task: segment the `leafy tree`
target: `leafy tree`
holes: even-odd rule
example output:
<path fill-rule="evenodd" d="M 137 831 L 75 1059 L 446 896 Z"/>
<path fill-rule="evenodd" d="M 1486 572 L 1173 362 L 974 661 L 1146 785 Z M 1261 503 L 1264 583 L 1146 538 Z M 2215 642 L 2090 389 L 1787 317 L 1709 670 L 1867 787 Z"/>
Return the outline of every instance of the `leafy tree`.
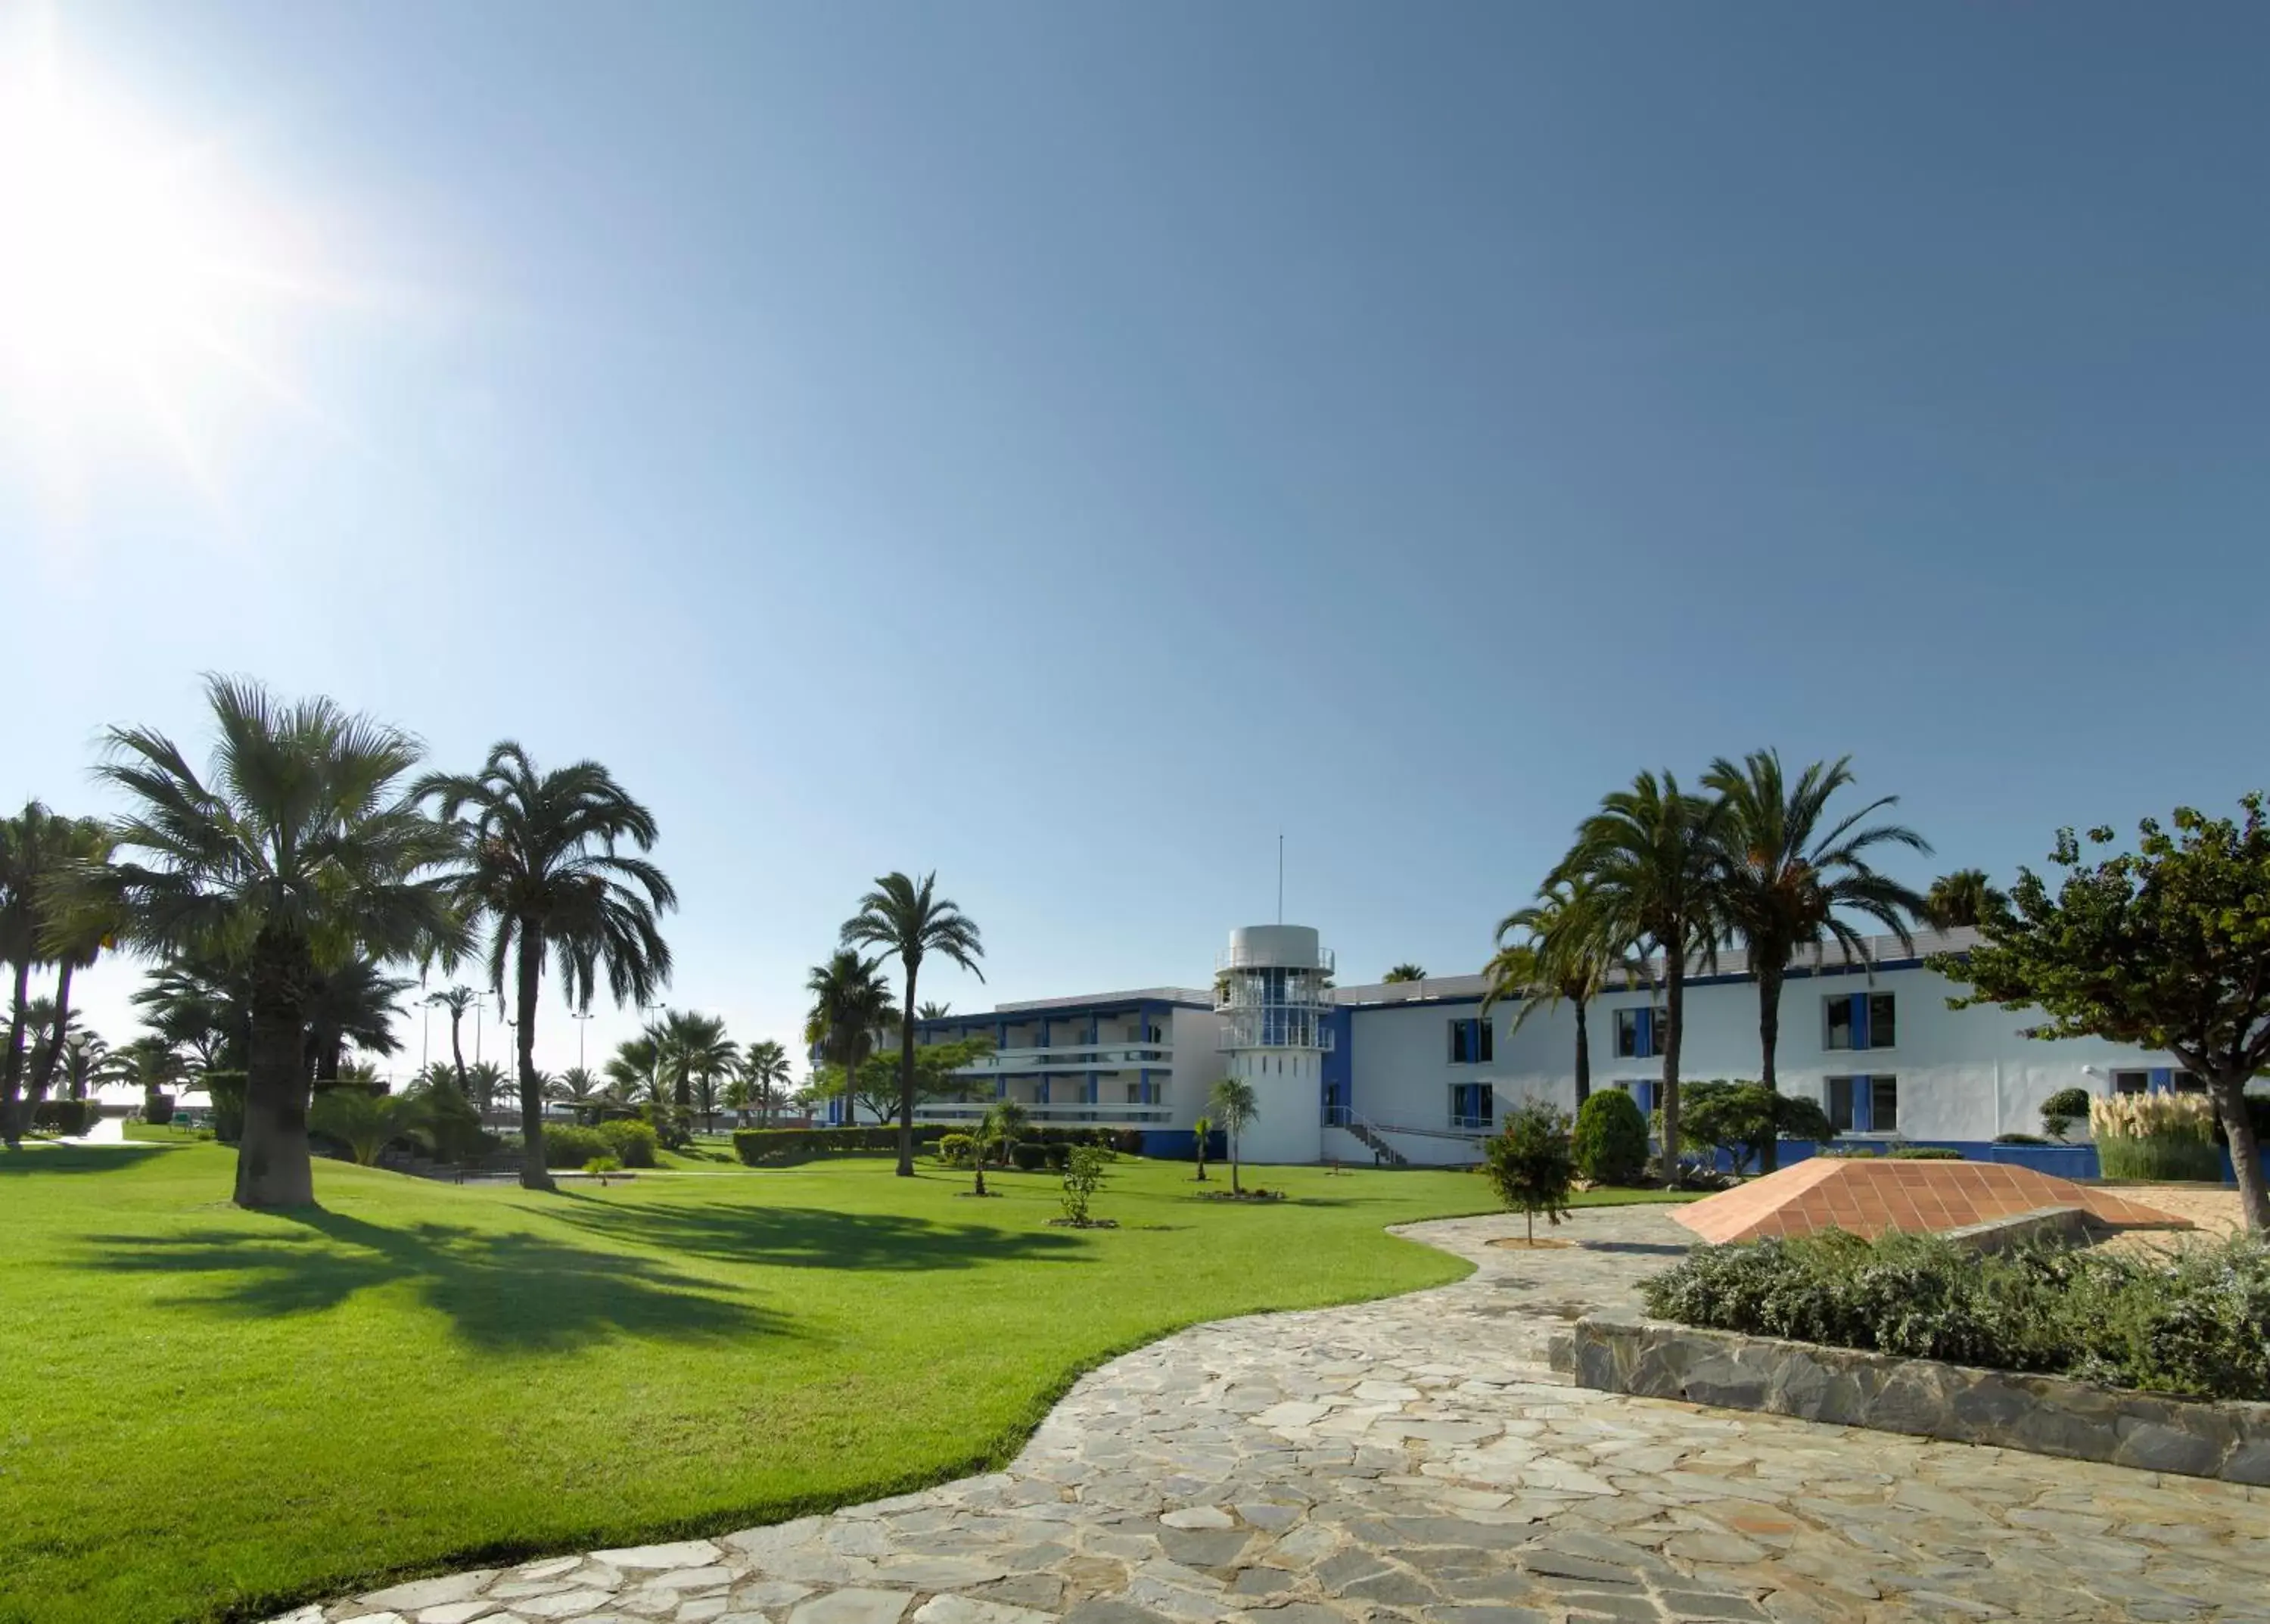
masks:
<path fill-rule="evenodd" d="M 1628 981 L 1637 974 L 1588 879 L 1563 877 L 1539 888 L 1538 903 L 1508 915 L 1497 926 L 1498 951 L 1483 969 L 1487 984 L 1481 1006 L 1485 1013 L 1507 997 L 1521 1001 L 1510 1031 L 1517 1031 L 1539 1005 L 1540 991 L 1549 1005 L 1569 1001 L 1575 1014 L 1575 1087 L 1579 1109 L 1591 1094 L 1588 1004 L 1618 977 Z"/>
<path fill-rule="evenodd" d="M 979 928 L 953 901 L 936 895 L 934 871 L 917 882 L 901 871 L 878 878 L 875 888 L 860 900 L 859 911 L 842 926 L 841 941 L 844 947 L 878 946 L 899 957 L 904 975 L 903 1001 L 909 1009 L 916 1008 L 918 974 L 925 957 L 943 956 L 984 981 L 976 960 L 983 956 Z M 900 1022 L 901 1091 L 898 1176 L 915 1176 L 913 1122 L 917 1090 L 913 1021 Z"/>
<path fill-rule="evenodd" d="M 424 1001 L 427 1005 L 443 1007 L 449 1013 L 450 1049 L 456 1079 L 461 1094 L 467 1090 L 467 1072 L 462 1051 L 461 1026 L 465 1014 L 476 1008 L 484 995 L 478 989 L 461 984 L 432 992 Z"/>
<path fill-rule="evenodd" d="M 1524 1213 L 1528 1242 L 1534 1246 L 1534 1217 L 1541 1212 L 1554 1227 L 1569 1212 L 1569 1199 L 1576 1170 L 1568 1116 L 1545 1101 L 1530 1098 L 1509 1116 L 1502 1131 L 1486 1143 L 1486 1170 L 1494 1190 L 1507 1207 Z"/>
<path fill-rule="evenodd" d="M 219 738 L 211 772 L 202 776 L 166 735 L 143 729 L 112 729 L 100 778 L 125 796 L 132 810 L 112 831 L 121 862 L 82 874 L 84 900 L 118 909 L 125 939 L 145 953 L 216 955 L 248 973 L 250 1025 L 243 1122 L 234 1199 L 249 1208 L 306 1205 L 314 1200 L 307 1126 L 306 1005 L 322 976 L 360 957 L 382 961 L 411 959 L 436 942 L 461 945 L 464 931 L 436 871 L 456 854 L 455 836 L 395 789 L 419 755 L 408 736 L 319 698 L 286 705 L 253 683 L 213 677 L 207 686 Z"/>
<path fill-rule="evenodd" d="M 542 1146 L 543 1106 L 533 1057 L 543 968 L 549 949 L 571 1005 L 588 1010 L 602 969 L 614 1002 L 646 1005 L 668 983 L 672 963 L 658 920 L 677 904 L 671 881 L 645 856 L 658 838 L 656 819 L 600 763 L 587 760 L 541 774 L 522 745 L 508 740 L 495 745 L 476 775 L 429 775 L 416 792 L 434 801 L 443 819 L 463 827 L 464 857 L 451 891 L 464 916 L 489 922 L 489 982 L 501 997 L 509 968 L 516 985 L 516 1035 L 522 1111 L 523 1188 L 552 1188 Z"/>
<path fill-rule="evenodd" d="M 1987 918 L 2007 912 L 2010 902 L 2007 894 L 1992 886 L 1985 870 L 1967 867 L 1935 879 L 1927 894 L 1925 913 L 1933 925 L 1940 929 L 1981 926 Z"/>
<path fill-rule="evenodd" d="M 1227 1131 L 1234 1194 L 1242 1194 L 1240 1177 L 1240 1142 L 1243 1131 L 1260 1116 L 1257 1093 L 1249 1083 L 1235 1078 L 1226 1078 L 1214 1084 L 1208 1099 L 1212 1121 L 1218 1123 Z"/>
<path fill-rule="evenodd" d="M 1202 1115 L 1193 1121 L 1194 1151 L 1196 1165 L 1196 1182 L 1206 1182 L 1207 1144 L 1214 1126 L 1210 1117 Z"/>
<path fill-rule="evenodd" d="M 2088 1121 L 2091 1096 L 2088 1090 L 2079 1087 L 2069 1087 L 2056 1092 L 2043 1101 L 2039 1109 L 2044 1132 L 2047 1137 L 2061 1143 L 2066 1141 L 2075 1123 Z"/>
<path fill-rule="evenodd" d="M 990 1038 L 973 1038 L 948 1043 L 920 1045 L 915 1054 L 916 1101 L 968 1099 L 971 1092 L 971 1080 L 957 1074 L 995 1047 Z M 878 1052 L 862 1062 L 851 1075 L 851 1094 L 855 1103 L 886 1121 L 901 1108 L 901 1069 L 897 1057 Z M 826 1068 L 827 1093 L 840 1095 L 845 1088 L 841 1068 Z"/>
<path fill-rule="evenodd" d="M 1834 1136 L 1824 1111 L 1811 1099 L 1783 1095 L 1758 1082 L 1718 1080 L 1688 1083 L 1681 1123 L 1681 1144 L 1690 1148 L 1725 1152 L 1738 1174 L 1755 1163 L 1763 1171 L 1772 1171 L 1772 1151 L 1781 1138 L 1806 1139 L 1822 1145 Z"/>
<path fill-rule="evenodd" d="M 895 1017 L 890 986 L 880 972 L 881 958 L 867 959 L 848 948 L 835 952 L 827 963 L 812 968 L 805 985 L 812 998 L 805 1029 L 806 1040 L 846 1078 L 854 1078 L 861 1064 L 874 1051 L 877 1034 Z M 823 1098 L 830 1094 L 819 1074 L 815 1073 L 815 1091 Z"/>
<path fill-rule="evenodd" d="M 367 1167 L 375 1164 L 380 1153 L 396 1139 L 408 1137 L 424 1123 L 425 1104 L 419 1098 L 411 1095 L 375 1094 L 360 1086 L 344 1086 L 324 1089 L 316 1094 L 309 1117 L 313 1129 L 347 1146 L 356 1163 Z"/>
<path fill-rule="evenodd" d="M 1070 1149 L 1062 1179 L 1063 1190 L 1062 1204 L 1065 1216 L 1074 1227 L 1086 1227 L 1092 1222 L 1090 1210 L 1093 1198 L 1104 1182 L 1105 1172 L 1113 1153 L 1099 1145 L 1076 1145 Z"/>
<path fill-rule="evenodd" d="M 2244 1094 L 2247 1081 L 2270 1066 L 2270 835 L 2261 792 L 2241 797 L 2242 819 L 2210 818 L 2192 808 L 2177 807 L 2168 827 L 2152 818 L 2140 823 L 2137 849 L 2087 864 L 2073 829 L 2060 829 L 2050 861 L 2064 873 L 2056 894 L 2032 869 L 2021 869 L 2007 913 L 1985 917 L 1981 942 L 1966 953 L 1934 954 L 1930 967 L 1972 989 L 1951 1007 L 1988 1004 L 2045 1014 L 2025 1035 L 2045 1039 L 2089 1035 L 2172 1055 L 2205 1082 L 2228 1138 L 2246 1223 L 2254 1231 L 2270 1230 L 2270 1195 Z M 2087 832 L 2092 845 L 2111 845 L 2115 831 L 2102 827 Z"/>
<path fill-rule="evenodd" d="M 1408 962 L 1402 962 L 1393 967 L 1382 977 L 1384 984 L 1403 983 L 1421 982 L 1428 978 L 1425 968 Z"/>
<path fill-rule="evenodd" d="M 1661 1101 L 1668 1134 L 1665 1157 L 1667 1188 L 1678 1188 L 1677 1155 L 1680 1058 L 1683 1040 L 1685 983 L 1690 959 L 1698 955 L 1713 966 L 1725 921 L 1717 846 L 1722 805 L 1681 790 L 1674 775 L 1641 772 L 1629 790 L 1612 792 L 1579 827 L 1576 844 L 1552 879 L 1589 883 L 1604 932 L 1616 943 L 1644 945 L 1661 956 L 1668 1019 L 1662 1048 Z"/>
<path fill-rule="evenodd" d="M 790 1062 L 783 1045 L 775 1040 L 763 1039 L 752 1042 L 744 1051 L 740 1072 L 751 1102 L 760 1109 L 762 1124 L 770 1127 L 777 1104 L 786 1097 L 791 1079 Z"/>
<path fill-rule="evenodd" d="M 1909 918 L 1921 915 L 1926 904 L 1919 894 L 1871 866 L 1872 851 L 1893 845 L 1928 855 L 1931 849 L 1919 834 L 1904 826 L 1867 820 L 1898 803 L 1895 796 L 1881 797 L 1833 819 L 1828 806 L 1838 791 L 1855 783 L 1849 757 L 1808 765 L 1793 783 L 1787 780 L 1777 751 L 1753 751 L 1740 765 L 1722 756 L 1711 764 L 1703 782 L 1722 797 L 1717 831 L 1720 865 L 1720 901 L 1726 934 L 1744 945 L 1758 992 L 1761 1083 L 1767 1091 L 1777 1091 L 1777 1062 L 1781 1000 L 1787 967 L 1799 948 L 1835 942 L 1846 965 L 1868 962 L 1866 941 L 1844 915 L 1875 920 L 1913 950 Z M 1762 1170 L 1774 1171 L 1777 1146 L 1770 1135 L 1765 1142 Z"/>

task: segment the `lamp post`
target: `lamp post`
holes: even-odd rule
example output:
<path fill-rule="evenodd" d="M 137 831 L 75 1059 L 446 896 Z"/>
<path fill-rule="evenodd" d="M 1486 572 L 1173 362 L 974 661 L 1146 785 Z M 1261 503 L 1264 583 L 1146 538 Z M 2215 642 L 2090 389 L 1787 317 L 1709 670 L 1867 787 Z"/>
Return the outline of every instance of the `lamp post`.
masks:
<path fill-rule="evenodd" d="M 578 1022 L 578 1071 L 583 1070 L 586 1064 L 585 1039 L 588 1029 L 587 1024 L 593 1017 L 592 1012 L 587 1007 L 582 1010 L 570 1010 L 570 1018 Z"/>

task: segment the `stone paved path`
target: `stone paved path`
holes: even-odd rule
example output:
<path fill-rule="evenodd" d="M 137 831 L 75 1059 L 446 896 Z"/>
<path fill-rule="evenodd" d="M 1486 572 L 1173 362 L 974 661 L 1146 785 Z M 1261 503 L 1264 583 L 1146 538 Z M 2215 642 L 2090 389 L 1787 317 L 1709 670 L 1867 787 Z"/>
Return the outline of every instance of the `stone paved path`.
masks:
<path fill-rule="evenodd" d="M 1366 1620 L 1495 1624 L 1567 1620 L 2270 1620 L 2270 1491 L 1576 1390 L 1546 1369 L 1548 1339 L 1584 1308 L 1635 1306 L 1635 1283 L 1685 1249 L 1685 1235 L 1656 1208 L 1585 1210 L 1556 1234 L 1578 1244 L 1539 1253 L 1487 1247 L 1519 1225 L 1502 1217 L 1418 1225 L 1406 1232 L 1477 1261 L 1470 1280 L 1380 1303 L 1234 1321 L 1190 1331 L 1112 1362 L 1079 1383 L 1007 1471 L 778 1527 L 429 1580 L 289 1615 L 290 1624 L 519 1624 L 649 1620 L 691 1624 L 1143 1624 L 1154 1620 L 1323 1624 Z"/>

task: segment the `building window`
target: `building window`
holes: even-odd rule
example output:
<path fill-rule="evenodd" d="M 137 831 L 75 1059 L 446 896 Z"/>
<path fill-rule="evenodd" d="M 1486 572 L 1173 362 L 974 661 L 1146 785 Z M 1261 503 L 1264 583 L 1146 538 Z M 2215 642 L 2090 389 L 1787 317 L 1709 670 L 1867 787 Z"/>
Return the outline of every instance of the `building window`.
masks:
<path fill-rule="evenodd" d="M 2206 1092 L 2205 1083 L 2193 1073 L 2165 1068 L 2154 1068 L 2148 1070 L 2122 1070 L 2112 1072 L 2113 1094 L 2202 1094 Z"/>
<path fill-rule="evenodd" d="M 1652 1114 L 1655 1101 L 1656 1083 L 1653 1079 L 1617 1079 L 1610 1086 L 1631 1096 L 1644 1116 Z"/>
<path fill-rule="evenodd" d="M 2141 1094 L 2149 1092 L 2149 1072 L 2140 1070 L 2116 1071 L 2113 1074 L 2113 1091 L 2116 1095 Z"/>
<path fill-rule="evenodd" d="M 1661 1053 L 1669 1022 L 1668 1006 L 1659 1005 L 1651 1008 L 1628 1008 L 1616 1011 L 1616 1057 L 1621 1058 L 1648 1058 Z"/>
<path fill-rule="evenodd" d="M 1484 1064 L 1494 1060 L 1494 1022 L 1487 1020 L 1463 1020 L 1448 1021 L 1449 1057 L 1450 1064 Z"/>
<path fill-rule="evenodd" d="M 1451 1085 L 1451 1125 L 1453 1129 L 1488 1131 L 1494 1124 L 1494 1085 L 1485 1083 Z"/>
<path fill-rule="evenodd" d="M 1898 1089 L 1896 1077 L 1879 1076 L 1831 1077 L 1826 1079 L 1826 1109 L 1834 1133 L 1891 1134 L 1899 1131 Z"/>
<path fill-rule="evenodd" d="M 1825 1049 L 1831 1050 L 1889 1049 L 1896 1045 L 1896 1001 L 1894 993 L 1881 992 L 1830 996 L 1824 998 Z"/>

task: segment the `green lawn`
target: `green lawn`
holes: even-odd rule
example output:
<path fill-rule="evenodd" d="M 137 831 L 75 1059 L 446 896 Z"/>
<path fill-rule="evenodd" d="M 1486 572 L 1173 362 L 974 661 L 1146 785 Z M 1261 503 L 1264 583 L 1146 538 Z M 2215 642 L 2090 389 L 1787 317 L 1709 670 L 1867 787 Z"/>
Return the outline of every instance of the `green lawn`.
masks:
<path fill-rule="evenodd" d="M 1350 1301 L 1458 1279 L 1463 1263 L 1381 1233 L 1386 1223 L 1487 1208 L 1487 1186 L 1464 1173 L 1270 1171 L 1296 1198 L 1251 1207 L 1194 1201 L 1187 1164 L 1121 1161 L 1096 1209 L 1123 1228 L 1076 1234 L 1048 1227 L 1057 1191 L 1046 1175 L 994 1175 L 1001 1200 L 958 1199 L 962 1176 L 893 1179 L 886 1158 L 755 1173 L 688 1158 L 712 1176 L 655 1176 L 553 1196 L 435 1183 L 323 1162 L 319 1212 L 256 1217 L 227 1205 L 234 1153 L 211 1144 L 36 1148 L 0 1158 L 0 1620 L 243 1619 L 411 1572 L 731 1528 L 930 1483 L 1004 1459 L 1079 1370 L 1181 1324 L 1243 1311 Z"/>
<path fill-rule="evenodd" d="M 211 1130 L 191 1128 L 176 1123 L 153 1124 L 139 1121 L 128 1121 L 122 1124 L 123 1138 L 130 1142 L 169 1144 L 187 1144 L 202 1140 L 211 1141 Z"/>

